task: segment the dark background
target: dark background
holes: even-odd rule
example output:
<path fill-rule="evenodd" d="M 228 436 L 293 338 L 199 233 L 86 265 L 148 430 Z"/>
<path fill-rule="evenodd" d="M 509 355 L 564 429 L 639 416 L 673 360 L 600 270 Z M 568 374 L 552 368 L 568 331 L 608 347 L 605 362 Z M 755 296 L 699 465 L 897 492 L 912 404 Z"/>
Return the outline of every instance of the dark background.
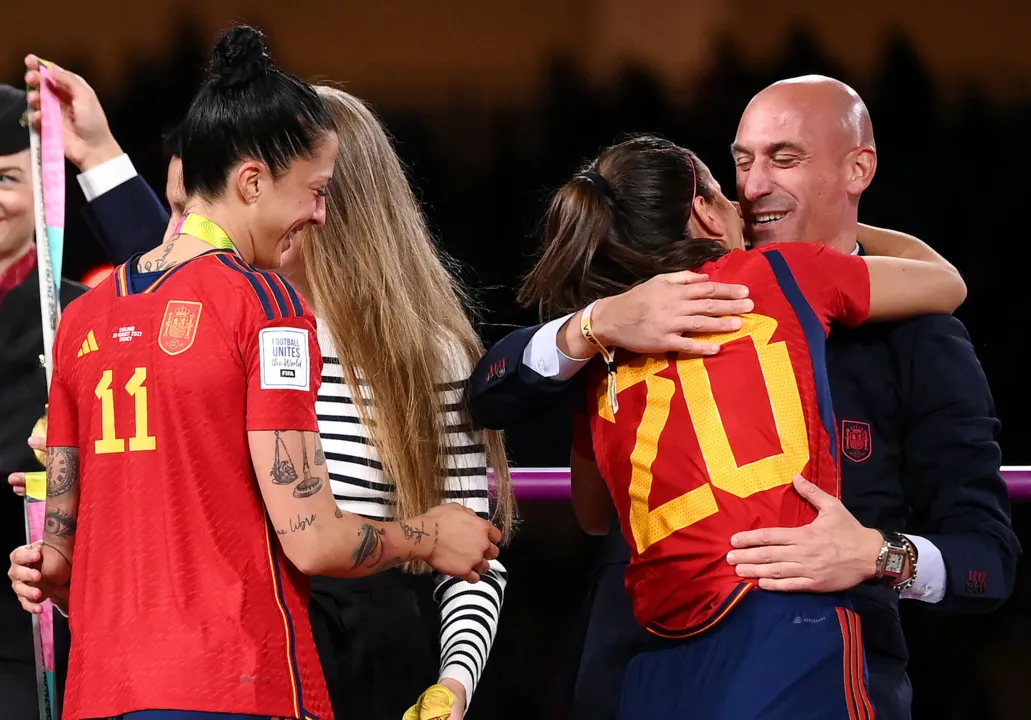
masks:
<path fill-rule="evenodd" d="M 165 171 L 158 140 L 186 111 L 217 29 L 242 17 L 264 29 L 281 64 L 308 77 L 351 81 L 346 88 L 373 101 L 395 139 L 442 245 L 463 264 L 465 281 L 476 291 L 482 335 L 488 345 L 513 327 L 535 323 L 535 313 L 514 306 L 515 286 L 533 261 L 538 225 L 549 194 L 584 160 L 624 133 L 658 132 L 699 152 L 730 195 L 735 182 L 728 147 L 748 98 L 774 79 L 823 72 L 851 83 L 866 99 L 873 117 L 880 161 L 877 177 L 862 203 L 861 221 L 911 232 L 929 242 L 963 270 L 970 298 L 958 313 L 972 336 L 997 402 L 1006 465 L 1029 464 L 1025 338 L 1028 249 L 1025 214 L 1031 188 L 1031 61 L 1013 27 L 1027 27 L 1028 6 L 996 0 L 979 4 L 910 2 L 902 10 L 878 1 L 836 12 L 834 3 L 787 2 L 783 14 L 742 0 L 715 11 L 701 3 L 643 3 L 582 2 L 506 4 L 508 16 L 461 2 L 446 2 L 437 14 L 401 1 L 372 10 L 344 3 L 347 11 L 264 2 L 234 15 L 233 8 L 189 12 L 173 3 L 156 3 L 150 21 L 145 11 L 111 2 L 54 5 L 44 23 L 21 6 L 4 10 L 15 18 L 0 25 L 0 77 L 20 84 L 19 58 L 34 51 L 82 74 L 97 87 L 116 137 L 152 186 L 163 190 Z M 521 532 L 504 556 L 511 578 L 501 631 L 469 717 L 562 717 L 579 616 L 597 543 L 578 532 L 567 505 L 525 503 Z M 1001 612 L 985 617 L 947 617 L 905 602 L 904 622 L 912 647 L 916 718 L 1022 718 L 1031 716 L 1028 592 L 1031 575 L 1023 571 L 1014 597 Z M 559 411 L 510 432 L 509 445 L 516 466 L 565 466 L 568 456 L 567 419 Z M 70 168 L 65 273 L 74 279 L 105 261 L 78 216 L 82 196 Z M 1023 542 L 1031 545 L 1027 507 L 1016 506 L 1013 517 Z M 338 25 L 339 38 L 319 25 L 321 11 L 355 20 Z"/>

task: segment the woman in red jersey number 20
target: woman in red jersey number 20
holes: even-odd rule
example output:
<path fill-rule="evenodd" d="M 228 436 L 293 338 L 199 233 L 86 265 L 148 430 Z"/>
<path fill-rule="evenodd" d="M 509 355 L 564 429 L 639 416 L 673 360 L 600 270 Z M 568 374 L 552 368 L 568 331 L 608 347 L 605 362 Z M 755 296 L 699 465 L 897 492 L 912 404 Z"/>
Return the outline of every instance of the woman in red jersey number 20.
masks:
<path fill-rule="evenodd" d="M 586 307 L 572 333 L 584 357 L 597 350 L 600 359 L 588 368 L 571 461 L 575 512 L 585 530 L 606 533 L 615 514 L 633 553 L 625 578 L 639 623 L 653 634 L 656 647 L 633 658 L 625 674 L 621 719 L 695 717 L 711 720 L 864 719 L 872 717 L 858 618 L 842 595 L 768 592 L 739 577 L 726 559 L 733 533 L 759 527 L 797 527 L 813 520 L 817 511 L 792 488 L 798 474 L 838 497 L 837 443 L 823 346 L 832 321 L 850 325 L 955 309 L 965 299 L 966 287 L 954 268 L 920 241 L 885 231 L 865 231 L 862 240 L 869 257 L 849 256 L 808 242 L 783 243 L 745 252 L 741 217 L 695 154 L 660 138 L 644 136 L 611 147 L 557 192 L 548 216 L 544 254 L 524 286 L 523 299 L 557 316 Z M 592 303 L 660 274 L 687 270 L 705 273 L 712 281 L 747 285 L 754 307 L 736 331 L 696 338 L 720 345 L 718 354 L 701 358 L 668 353 L 646 355 L 601 348 L 591 328 Z"/>

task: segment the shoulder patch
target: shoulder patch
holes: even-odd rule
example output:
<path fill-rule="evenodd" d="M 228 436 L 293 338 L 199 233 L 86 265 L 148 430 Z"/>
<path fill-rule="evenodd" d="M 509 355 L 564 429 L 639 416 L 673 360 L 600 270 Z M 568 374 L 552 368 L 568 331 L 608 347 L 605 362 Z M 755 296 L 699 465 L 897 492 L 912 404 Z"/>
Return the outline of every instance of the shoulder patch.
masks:
<path fill-rule="evenodd" d="M 289 389 L 310 391 L 310 363 L 308 330 L 304 328 L 275 327 L 259 329 L 260 377 L 261 389 Z"/>

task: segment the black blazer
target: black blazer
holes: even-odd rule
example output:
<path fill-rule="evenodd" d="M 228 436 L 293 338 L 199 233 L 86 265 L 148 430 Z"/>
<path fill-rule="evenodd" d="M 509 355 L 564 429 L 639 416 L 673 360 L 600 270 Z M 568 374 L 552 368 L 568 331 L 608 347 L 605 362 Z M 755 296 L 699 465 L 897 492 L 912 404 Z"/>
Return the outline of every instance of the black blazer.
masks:
<path fill-rule="evenodd" d="M 82 212 L 85 221 L 98 240 L 110 262 L 116 265 L 126 261 L 134 254 L 150 250 L 160 244 L 169 220 L 169 214 L 148 184 L 137 175 L 94 199 L 83 207 Z"/>
<path fill-rule="evenodd" d="M 22 499 L 12 492 L 5 481 L 10 473 L 18 471 L 34 471 L 43 469 L 26 443 L 34 425 L 43 414 L 47 399 L 46 375 L 39 361 L 43 346 L 38 274 L 35 269 L 25 281 L 9 292 L 0 304 L 0 374 L 3 384 L 0 394 L 0 522 L 0 556 L 5 557 L 16 547 L 26 542 Z M 33 649 L 30 616 L 22 610 L 9 583 L 0 584 L 0 661 L 8 660 L 33 663 Z M 86 287 L 63 278 L 60 291 L 60 303 L 64 307 L 86 291 Z"/>

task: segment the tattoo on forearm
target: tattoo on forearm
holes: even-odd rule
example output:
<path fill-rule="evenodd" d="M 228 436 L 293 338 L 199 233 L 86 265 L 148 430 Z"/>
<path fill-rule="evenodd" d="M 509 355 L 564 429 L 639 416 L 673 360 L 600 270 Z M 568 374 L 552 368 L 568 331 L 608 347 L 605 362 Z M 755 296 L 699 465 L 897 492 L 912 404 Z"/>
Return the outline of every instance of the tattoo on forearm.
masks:
<path fill-rule="evenodd" d="M 324 452 L 321 447 L 316 447 L 314 458 L 314 465 L 319 466 L 325 465 L 326 461 Z"/>
<path fill-rule="evenodd" d="M 46 535 L 61 538 L 71 537 L 75 534 L 77 527 L 77 522 L 75 518 L 68 514 L 57 508 L 52 508 L 46 513 L 44 526 Z"/>
<path fill-rule="evenodd" d="M 289 532 L 293 533 L 303 531 L 313 525 L 316 517 L 314 513 L 309 516 L 303 517 L 299 514 L 296 519 L 289 519 Z M 287 530 L 283 529 L 276 530 L 279 535 L 283 535 L 287 534 Z"/>
<path fill-rule="evenodd" d="M 381 561 L 384 551 L 384 540 L 385 530 L 376 528 L 365 522 L 359 531 L 359 542 L 352 554 L 353 565 L 354 569 L 363 565 L 374 567 Z"/>
<path fill-rule="evenodd" d="M 306 446 L 305 434 L 302 434 L 302 481 L 294 488 L 293 495 L 298 498 L 306 498 L 314 495 L 321 490 L 323 486 L 323 482 L 321 478 L 316 476 L 312 476 L 310 471 Z M 315 434 L 315 445 L 318 450 L 318 436 Z"/>
<path fill-rule="evenodd" d="M 67 554 L 55 545 L 51 543 L 46 542 L 42 542 L 42 545 L 50 548 L 61 556 L 70 567 L 72 563 Z"/>
<path fill-rule="evenodd" d="M 74 447 L 56 447 L 47 449 L 46 458 L 47 490 L 47 496 L 52 498 L 66 494 L 77 485 L 79 473 L 79 449 Z"/>
<path fill-rule="evenodd" d="M 429 533 L 421 526 L 417 528 L 402 521 L 399 523 L 402 533 L 406 540 L 410 540 L 415 544 L 419 544 Z"/>

